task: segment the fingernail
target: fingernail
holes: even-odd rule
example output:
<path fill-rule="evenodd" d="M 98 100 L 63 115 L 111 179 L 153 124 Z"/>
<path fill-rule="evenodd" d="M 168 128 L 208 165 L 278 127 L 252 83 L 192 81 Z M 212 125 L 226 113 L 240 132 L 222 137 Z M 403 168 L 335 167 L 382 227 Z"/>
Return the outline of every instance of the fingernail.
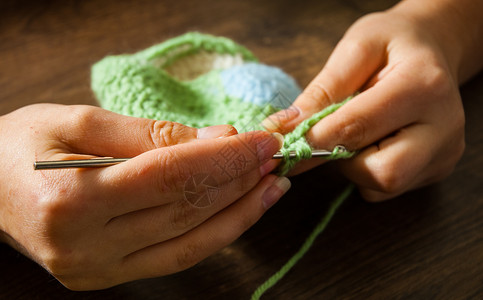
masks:
<path fill-rule="evenodd" d="M 278 142 L 278 146 L 277 151 L 281 149 L 284 143 L 284 136 L 281 134 L 277 132 L 275 132 L 271 134 L 274 138 L 275 137 Z"/>
<path fill-rule="evenodd" d="M 228 125 L 214 125 L 216 126 L 211 126 L 198 129 L 197 136 L 198 139 L 208 139 L 224 137 L 230 136 L 238 133 L 234 126 Z"/>
<path fill-rule="evenodd" d="M 263 193 L 262 198 L 262 202 L 265 209 L 269 209 L 272 206 L 290 189 L 291 185 L 291 183 L 289 179 L 285 177 L 278 177 L 267 190 Z"/>
<path fill-rule="evenodd" d="M 260 162 L 264 162 L 269 159 L 283 146 L 284 140 L 283 135 L 279 134 L 281 133 L 274 132 L 269 136 L 261 141 L 257 146 L 257 155 L 259 159 Z"/>
<path fill-rule="evenodd" d="M 270 131 L 275 131 L 279 129 L 281 124 L 288 122 L 294 119 L 300 114 L 300 110 L 295 106 L 291 106 L 288 108 L 280 111 L 270 116 L 264 120 L 262 121 L 261 125 L 266 129 Z"/>

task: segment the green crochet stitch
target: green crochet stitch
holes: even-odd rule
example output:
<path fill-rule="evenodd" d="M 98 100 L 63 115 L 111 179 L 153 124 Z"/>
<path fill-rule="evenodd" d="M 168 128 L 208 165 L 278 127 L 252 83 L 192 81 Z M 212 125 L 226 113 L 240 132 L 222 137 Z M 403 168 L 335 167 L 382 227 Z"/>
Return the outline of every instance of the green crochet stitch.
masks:
<path fill-rule="evenodd" d="M 295 165 L 298 162 L 302 159 L 310 159 L 312 150 L 305 137 L 306 134 L 309 129 L 326 116 L 334 112 L 352 98 L 351 96 L 342 102 L 331 105 L 301 122 L 293 131 L 285 135 L 284 140 L 284 144 L 281 150 L 285 158 L 279 169 L 280 175 L 284 175 L 290 171 Z M 356 152 L 347 151 L 343 146 L 338 146 L 333 149 L 331 156 L 324 158 L 327 159 L 334 159 L 349 158 L 353 156 Z M 289 158 L 289 153 L 293 150 L 296 154 L 296 158 Z"/>

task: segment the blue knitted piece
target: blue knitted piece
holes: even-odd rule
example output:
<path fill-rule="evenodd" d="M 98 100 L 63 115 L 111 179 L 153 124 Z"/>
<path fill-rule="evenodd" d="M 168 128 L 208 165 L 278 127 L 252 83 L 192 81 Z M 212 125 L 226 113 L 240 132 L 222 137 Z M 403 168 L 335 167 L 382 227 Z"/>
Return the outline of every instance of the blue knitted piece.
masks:
<path fill-rule="evenodd" d="M 301 92 L 295 81 L 288 75 L 278 68 L 256 63 L 247 63 L 242 65 L 232 67 L 222 71 L 220 75 L 224 87 L 227 94 L 236 98 L 261 106 L 269 104 L 276 108 L 281 109 L 288 108 Z"/>

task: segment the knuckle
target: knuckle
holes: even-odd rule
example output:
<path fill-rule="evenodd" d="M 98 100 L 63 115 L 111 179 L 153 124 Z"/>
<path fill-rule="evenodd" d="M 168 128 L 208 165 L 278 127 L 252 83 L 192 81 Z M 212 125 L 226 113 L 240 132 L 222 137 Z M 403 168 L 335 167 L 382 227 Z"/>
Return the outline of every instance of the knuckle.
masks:
<path fill-rule="evenodd" d="M 229 193 L 226 195 L 232 198 L 237 198 L 253 188 L 259 181 L 260 180 L 259 176 L 253 176 L 252 174 L 248 174 L 245 176 L 241 176 L 237 178 L 233 179 L 235 180 L 235 187 L 234 189 L 230 191 L 230 190 L 226 191 Z M 236 193 L 231 193 L 234 192 Z"/>
<path fill-rule="evenodd" d="M 373 12 L 366 14 L 355 21 L 353 27 L 349 28 L 348 33 L 357 37 L 361 37 L 361 33 L 360 30 L 362 29 L 364 30 L 369 27 L 370 28 L 376 27 L 381 30 L 380 26 L 381 22 L 381 18 L 385 18 L 384 13 L 380 12 Z"/>
<path fill-rule="evenodd" d="M 423 78 L 423 85 L 430 91 L 432 91 L 439 94 L 435 96 L 443 96 L 447 97 L 447 95 L 451 93 L 451 89 L 453 85 L 451 81 L 452 81 L 447 71 L 441 67 L 437 66 L 435 68 L 431 68 Z M 441 98 L 433 97 L 439 101 Z"/>
<path fill-rule="evenodd" d="M 79 219 L 86 215 L 89 211 L 89 205 L 85 205 L 89 197 L 89 192 L 85 189 L 83 189 L 77 184 L 83 180 L 77 176 L 82 176 L 80 172 L 66 172 L 57 176 L 53 176 L 45 177 L 42 183 L 42 187 L 35 197 L 36 218 L 39 224 L 43 224 L 45 228 L 57 229 L 61 230 L 74 218 Z"/>
<path fill-rule="evenodd" d="M 401 192 L 403 188 L 403 182 L 399 176 L 394 172 L 389 172 L 382 174 L 378 179 L 378 183 L 380 191 L 387 194 L 397 194 Z"/>
<path fill-rule="evenodd" d="M 463 139 L 458 144 L 454 149 L 452 149 L 453 154 L 446 157 L 446 161 L 444 164 L 440 164 L 440 167 L 435 169 L 433 177 L 429 180 L 427 184 L 437 182 L 442 180 L 446 178 L 451 174 L 452 174 L 458 162 L 462 156 L 464 152 L 465 147 L 465 143 Z"/>
<path fill-rule="evenodd" d="M 197 222 L 198 218 L 198 209 L 190 204 L 188 201 L 181 200 L 174 204 L 171 211 L 170 218 L 170 222 L 172 229 L 176 230 L 184 230 L 189 229 L 195 226 Z"/>
<path fill-rule="evenodd" d="M 85 140 L 90 132 L 96 131 L 99 123 L 98 114 L 100 108 L 95 107 L 86 105 L 75 105 L 71 106 L 64 106 L 63 109 L 66 112 L 59 115 L 59 123 L 65 126 L 60 126 L 57 128 L 66 128 L 69 130 L 61 130 L 57 132 L 58 137 L 61 141 L 69 139 L 65 135 L 64 131 L 66 131 L 70 134 L 74 134 L 79 140 Z"/>
<path fill-rule="evenodd" d="M 80 250 L 75 247 L 69 248 L 65 247 L 63 248 L 57 247 L 48 253 L 45 253 L 41 259 L 41 264 L 49 273 L 60 281 L 63 285 L 72 290 L 88 290 L 104 288 L 112 286 L 116 280 L 119 280 L 113 271 L 112 267 L 106 266 L 102 264 L 98 257 L 99 253 L 88 251 L 84 251 Z"/>
<path fill-rule="evenodd" d="M 189 171 L 185 166 L 182 159 L 177 152 L 167 146 L 161 154 L 160 152 L 157 160 L 157 164 L 153 165 L 150 165 L 150 168 L 155 168 L 162 171 L 158 172 L 154 172 L 158 176 L 155 176 L 155 185 L 159 193 L 164 193 L 168 191 L 181 191 L 183 186 L 185 182 L 190 176 Z M 152 172 L 147 172 L 148 174 L 152 174 Z"/>
<path fill-rule="evenodd" d="M 75 117 L 71 119 L 73 123 L 72 127 L 79 132 L 87 132 L 90 127 L 94 124 L 96 124 L 98 108 L 90 106 L 84 105 L 78 105 L 70 107 L 66 107 L 67 110 L 71 110 Z"/>
<path fill-rule="evenodd" d="M 199 253 L 201 253 L 202 244 L 192 243 L 191 244 L 187 244 L 184 248 L 183 246 L 176 255 L 176 260 L 177 268 L 180 270 L 184 270 L 189 268 L 193 266 L 199 262 L 202 258 Z"/>
<path fill-rule="evenodd" d="M 80 291 L 107 288 L 117 283 L 122 279 L 118 273 L 114 271 L 119 269 L 113 265 L 110 266 L 105 264 L 98 258 L 99 253 L 95 251 L 82 251 L 76 248 L 66 249 L 68 248 L 61 249 L 57 248 L 48 255 L 44 255 L 41 265 L 53 276 L 59 280 L 64 286 L 71 290 Z"/>
<path fill-rule="evenodd" d="M 322 108 L 334 103 L 334 99 L 333 98 L 326 87 L 324 86 L 322 82 L 314 81 L 314 82 L 310 84 L 310 86 L 305 89 L 302 94 L 304 98 L 308 99 L 313 102 L 318 107 L 322 107 Z"/>
<path fill-rule="evenodd" d="M 42 254 L 41 258 L 42 266 L 51 274 L 56 277 L 67 276 L 75 272 L 76 266 L 80 265 L 81 262 L 76 259 L 72 253 L 72 252 L 65 249 L 61 250 L 59 246 L 54 249 L 50 249 L 47 253 Z"/>
<path fill-rule="evenodd" d="M 457 90 L 456 85 L 450 74 L 445 66 L 441 64 L 440 59 L 433 53 L 429 53 L 426 51 L 422 51 L 419 58 L 408 63 L 408 68 L 417 68 L 422 64 L 429 66 L 417 76 L 418 83 L 421 87 L 414 91 L 413 99 L 419 99 L 423 98 L 426 100 L 422 103 L 430 104 L 426 109 L 434 109 L 432 105 L 436 105 L 440 106 L 445 103 L 455 103 L 452 101 L 442 101 L 442 99 L 448 99 L 448 97 L 455 97 Z M 415 79 L 410 77 L 408 78 L 406 74 L 401 73 L 400 76 L 404 78 L 404 80 L 413 80 Z"/>
<path fill-rule="evenodd" d="M 360 57 L 371 57 L 373 54 L 373 50 L 374 52 L 373 46 L 369 43 L 357 36 L 357 37 L 346 38 L 344 41 L 344 46 L 348 54 L 349 53 L 356 53 Z"/>
<path fill-rule="evenodd" d="M 247 230 L 252 226 L 255 224 L 258 219 L 258 217 L 252 214 L 244 214 L 235 224 L 235 232 L 239 235 Z"/>
<path fill-rule="evenodd" d="M 227 231 L 227 235 L 220 240 L 220 243 L 225 244 L 229 244 L 232 238 L 239 236 L 244 232 L 254 225 L 259 219 L 263 213 L 263 211 L 246 211 L 239 214 L 234 218 L 232 220 L 230 227 Z M 217 237 L 220 238 L 222 237 Z"/>
<path fill-rule="evenodd" d="M 38 256 L 39 262 L 48 272 L 57 278 L 74 278 L 82 274 L 82 270 L 88 269 L 94 264 L 88 260 L 86 255 L 74 247 L 70 247 L 56 243 L 48 246 L 37 252 Z"/>
<path fill-rule="evenodd" d="M 366 133 L 366 126 L 367 122 L 363 117 L 353 118 L 346 117 L 342 122 L 340 126 L 340 130 L 338 130 L 339 139 L 338 143 L 343 143 L 347 147 L 351 149 L 358 149 L 362 147 L 362 143 L 365 139 Z"/>
<path fill-rule="evenodd" d="M 55 233 L 62 228 L 62 224 L 64 221 L 64 217 L 69 216 L 69 210 L 66 201 L 69 197 L 69 193 L 67 189 L 62 188 L 58 188 L 53 191 L 45 195 L 42 195 L 36 204 L 36 211 L 37 221 L 39 226 L 42 230 L 45 236 L 52 236 L 53 233 Z"/>
<path fill-rule="evenodd" d="M 152 121 L 150 128 L 150 138 L 154 146 L 158 148 L 176 144 L 187 141 L 189 138 L 188 132 L 190 128 L 179 123 L 167 121 Z"/>
<path fill-rule="evenodd" d="M 88 215 L 87 210 L 83 205 L 74 205 L 76 204 L 85 203 L 80 195 L 72 192 L 68 186 L 53 182 L 49 182 L 50 186 L 45 189 L 42 194 L 37 196 L 34 204 L 36 213 L 31 218 L 28 224 L 28 229 L 33 237 L 31 242 L 35 247 L 30 254 L 48 271 L 55 276 L 62 276 L 75 274 L 84 266 L 89 265 L 87 261 L 89 253 L 83 251 L 75 246 L 82 237 L 82 229 L 78 226 L 74 224 Z M 76 198 L 76 202 L 71 200 Z"/>
<path fill-rule="evenodd" d="M 398 171 L 398 167 L 397 163 L 391 162 L 385 162 L 381 164 L 381 165 L 373 174 L 377 190 L 382 193 L 387 194 L 398 194 L 402 192 L 406 184 L 405 176 Z"/>

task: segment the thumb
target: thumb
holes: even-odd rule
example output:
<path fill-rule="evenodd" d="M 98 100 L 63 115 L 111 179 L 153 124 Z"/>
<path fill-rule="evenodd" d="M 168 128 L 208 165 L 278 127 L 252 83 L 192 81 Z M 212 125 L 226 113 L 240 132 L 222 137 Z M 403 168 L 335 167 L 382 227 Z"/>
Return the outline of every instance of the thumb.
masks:
<path fill-rule="evenodd" d="M 340 102 L 360 89 L 375 72 L 384 59 L 384 48 L 381 41 L 366 34 L 361 36 L 359 30 L 349 30 L 346 35 L 339 43 L 331 55 L 327 63 L 321 71 L 306 88 L 303 92 L 290 107 L 272 115 L 265 119 L 262 124 L 269 132 L 277 131 L 283 133 L 287 133 L 291 131 L 302 121 L 310 117 L 315 113 L 332 104 Z"/>
<path fill-rule="evenodd" d="M 189 142 L 198 139 L 205 139 L 222 137 L 237 134 L 236 129 L 230 125 L 217 125 L 198 129 L 174 122 L 131 117 L 118 114 L 94 106 L 70 106 L 71 114 L 63 114 L 65 125 L 62 130 L 62 139 L 69 146 L 69 150 L 76 153 L 100 156 L 125 157 L 132 157 L 153 149 Z"/>

